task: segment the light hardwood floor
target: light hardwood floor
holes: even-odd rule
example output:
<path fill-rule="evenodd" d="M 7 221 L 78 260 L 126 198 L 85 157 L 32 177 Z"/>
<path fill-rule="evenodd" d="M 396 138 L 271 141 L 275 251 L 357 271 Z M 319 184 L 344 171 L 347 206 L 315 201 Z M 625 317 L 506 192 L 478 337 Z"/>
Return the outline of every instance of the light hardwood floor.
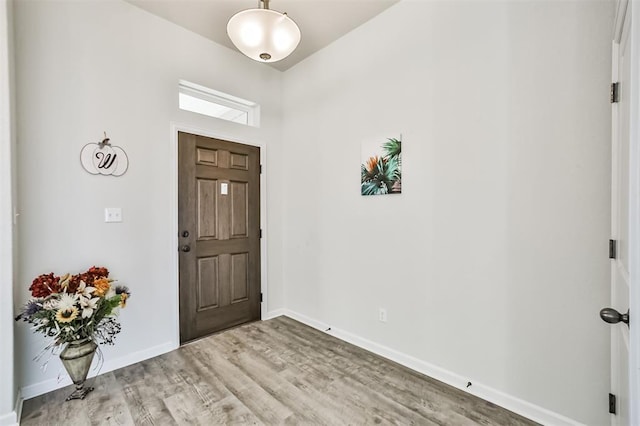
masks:
<path fill-rule="evenodd" d="M 68 387 L 25 401 L 21 425 L 164 425 L 263 424 L 272 425 L 289 424 L 354 425 L 377 424 L 454 425 L 533 425 L 536 424 L 515 414 L 288 318 L 280 318 L 244 325 L 197 341 L 164 355 L 90 379 L 95 389 L 85 400 L 63 401 L 72 389 Z"/>

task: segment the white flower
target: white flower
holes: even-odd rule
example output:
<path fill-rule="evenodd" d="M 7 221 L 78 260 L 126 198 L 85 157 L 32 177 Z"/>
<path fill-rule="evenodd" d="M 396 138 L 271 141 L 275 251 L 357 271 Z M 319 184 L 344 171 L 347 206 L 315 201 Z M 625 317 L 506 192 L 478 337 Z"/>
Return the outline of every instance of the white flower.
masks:
<path fill-rule="evenodd" d="M 42 305 L 43 309 L 46 310 L 53 310 L 57 309 L 58 304 L 58 300 L 57 300 L 54 298 L 49 298 L 51 299 L 47 299 Z"/>
<path fill-rule="evenodd" d="M 97 297 L 95 298 L 87 298 L 81 297 L 80 300 L 80 304 L 83 310 L 82 313 L 82 318 L 90 318 L 93 314 L 94 311 L 97 307 L 97 302 L 101 299 Z"/>
<path fill-rule="evenodd" d="M 57 303 L 57 310 L 70 311 L 76 304 L 77 295 L 70 295 L 66 293 L 63 293 Z"/>
<path fill-rule="evenodd" d="M 88 287 L 84 281 L 80 281 L 80 283 L 76 292 L 77 294 L 86 298 L 90 298 L 92 293 L 96 290 L 94 289 L 96 288 L 89 286 Z"/>

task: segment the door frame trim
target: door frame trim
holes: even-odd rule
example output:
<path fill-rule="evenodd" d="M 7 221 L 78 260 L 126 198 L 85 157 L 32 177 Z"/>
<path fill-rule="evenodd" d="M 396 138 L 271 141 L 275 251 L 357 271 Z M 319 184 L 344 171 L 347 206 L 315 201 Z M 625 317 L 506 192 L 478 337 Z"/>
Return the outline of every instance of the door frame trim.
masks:
<path fill-rule="evenodd" d="M 630 162 L 629 166 L 630 178 L 629 222 L 630 244 L 629 250 L 630 264 L 630 292 L 629 296 L 630 324 L 629 380 L 630 388 L 630 424 L 640 424 L 640 285 L 640 226 L 637 221 L 640 216 L 640 196 L 638 196 L 640 189 L 640 128 L 637 118 L 640 111 L 640 68 L 637 63 L 640 58 L 640 5 L 634 3 L 631 8 L 630 59 L 631 63 L 630 78 L 631 93 L 630 106 Z"/>
<path fill-rule="evenodd" d="M 629 195 L 637 194 L 640 189 L 640 129 L 635 119 L 640 109 L 640 98 L 638 88 L 640 84 L 640 68 L 636 65 L 640 56 L 640 11 L 637 6 L 629 8 L 630 0 L 618 0 L 616 7 L 612 48 L 612 81 L 616 81 L 618 72 L 618 48 L 624 29 L 624 24 L 627 13 L 631 13 L 629 21 L 631 25 L 630 44 L 631 42 L 630 55 L 631 66 L 630 75 L 630 115 L 631 119 L 629 133 L 630 142 L 629 163 Z M 640 227 L 637 220 L 640 215 L 640 201 L 636 195 L 635 200 L 630 198 L 629 209 L 629 266 L 630 280 L 629 309 L 631 313 L 630 318 L 629 339 L 629 419 L 632 424 L 640 424 L 640 323 L 638 319 L 640 312 Z M 612 114 L 612 141 L 617 142 L 617 106 L 613 103 Z M 612 179 L 612 194 L 615 198 L 616 181 Z M 612 423 L 617 423 L 616 418 L 612 415 Z M 612 165 L 617 160 L 613 156 Z M 615 201 L 612 197 L 612 206 Z"/>
<path fill-rule="evenodd" d="M 177 249 L 179 244 L 178 201 L 178 132 L 184 132 L 209 137 L 260 148 L 260 163 L 262 167 L 262 173 L 260 173 L 260 227 L 263 231 L 260 246 L 261 263 L 260 267 L 261 283 L 260 289 L 264 297 L 261 303 L 261 319 L 264 319 L 268 311 L 267 246 L 268 237 L 267 220 L 267 166 L 266 157 L 267 145 L 264 141 L 246 139 L 212 130 L 176 122 L 170 122 L 170 162 L 169 166 L 170 178 L 170 183 L 169 187 L 171 220 L 169 249 L 171 254 L 172 263 L 170 280 L 173 284 L 172 289 L 174 297 L 174 322 L 173 341 L 176 348 L 180 346 L 179 285 L 179 253 Z"/>

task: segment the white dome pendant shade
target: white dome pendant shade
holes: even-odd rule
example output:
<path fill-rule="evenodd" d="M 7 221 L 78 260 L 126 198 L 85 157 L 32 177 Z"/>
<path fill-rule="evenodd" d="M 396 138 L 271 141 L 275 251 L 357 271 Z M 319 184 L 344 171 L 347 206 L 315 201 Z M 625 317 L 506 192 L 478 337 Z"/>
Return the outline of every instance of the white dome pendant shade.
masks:
<path fill-rule="evenodd" d="M 295 22 L 284 13 L 268 9 L 269 0 L 259 0 L 264 4 L 264 8 L 249 9 L 239 12 L 232 16 L 227 25 L 227 32 L 234 45 L 244 54 L 250 58 L 260 62 L 275 62 L 285 58 L 293 52 L 300 42 L 301 34 L 299 29 Z"/>

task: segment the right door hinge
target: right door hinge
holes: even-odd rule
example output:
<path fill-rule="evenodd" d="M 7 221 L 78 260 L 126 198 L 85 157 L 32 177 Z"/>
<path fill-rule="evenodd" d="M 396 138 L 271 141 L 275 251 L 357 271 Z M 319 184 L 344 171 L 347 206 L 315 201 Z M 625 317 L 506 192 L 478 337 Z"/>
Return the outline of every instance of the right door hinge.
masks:
<path fill-rule="evenodd" d="M 610 239 L 609 242 L 609 259 L 616 259 L 617 253 L 617 241 L 612 239 Z"/>
<path fill-rule="evenodd" d="M 610 92 L 610 103 L 617 103 L 619 100 L 619 82 L 613 82 L 611 83 Z"/>
<path fill-rule="evenodd" d="M 609 393 L 609 413 L 612 414 L 616 414 L 616 396 L 613 394 Z"/>
<path fill-rule="evenodd" d="M 259 238 L 261 239 L 263 236 L 262 229 L 259 229 Z"/>

